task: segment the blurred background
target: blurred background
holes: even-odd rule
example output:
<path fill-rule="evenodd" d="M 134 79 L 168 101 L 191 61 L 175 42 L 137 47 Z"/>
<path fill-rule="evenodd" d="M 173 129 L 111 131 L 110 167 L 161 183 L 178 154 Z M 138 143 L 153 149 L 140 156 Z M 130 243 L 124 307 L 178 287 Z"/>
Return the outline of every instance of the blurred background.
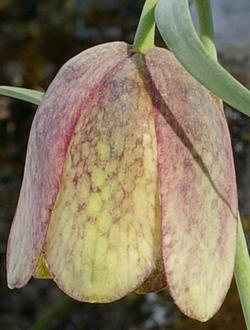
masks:
<path fill-rule="evenodd" d="M 220 312 L 210 321 L 202 324 L 188 319 L 176 309 L 167 291 L 143 296 L 132 294 L 116 302 L 108 304 L 87 304 L 75 302 L 63 294 L 52 281 L 31 280 L 27 286 L 18 290 L 8 290 L 6 282 L 5 261 L 7 238 L 14 213 L 21 184 L 27 141 L 32 120 L 36 108 L 24 102 L 0 97 L 0 278 L 0 329 L 14 330 L 19 329 L 51 329 L 73 330 L 77 329 L 96 330 L 182 329 L 189 330 L 207 329 L 216 330 L 244 330 L 245 328 L 238 296 L 234 281 Z M 0 84 L 20 86 L 44 91 L 62 64 L 71 57 L 83 50 L 99 43 L 117 40 L 132 42 L 144 0 L 123 0 L 0 0 Z M 250 89 L 250 30 L 249 26 L 250 8 L 250 0 L 212 0 L 217 43 L 220 62 L 238 79 Z M 231 134 L 235 159 L 239 192 L 240 207 L 247 237 L 250 243 L 250 119 L 226 106 L 226 113 Z M 164 45 L 157 35 L 157 45 Z"/>

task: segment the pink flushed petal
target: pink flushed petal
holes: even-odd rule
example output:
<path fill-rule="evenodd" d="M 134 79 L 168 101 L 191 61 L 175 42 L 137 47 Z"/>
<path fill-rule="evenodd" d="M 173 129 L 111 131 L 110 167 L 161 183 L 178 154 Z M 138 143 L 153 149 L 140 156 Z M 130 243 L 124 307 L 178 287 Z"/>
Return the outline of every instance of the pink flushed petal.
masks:
<path fill-rule="evenodd" d="M 96 94 L 79 118 L 66 155 L 60 189 L 53 209 L 44 247 L 44 253 L 49 270 L 58 286 L 66 293 L 75 299 L 82 301 L 103 303 L 116 300 L 136 289 L 151 273 L 160 257 L 160 236 L 159 195 L 157 177 L 156 141 L 153 108 L 146 77 L 143 56 L 138 53 L 127 60 L 123 67 L 106 81 L 100 93 Z"/>
<path fill-rule="evenodd" d="M 190 76 L 167 50 L 154 48 L 146 56 L 146 61 L 150 76 L 155 109 L 156 129 L 158 148 L 158 172 L 160 180 L 161 213 L 162 221 L 162 250 L 168 287 L 173 298 L 180 309 L 187 315 L 198 320 L 205 321 L 214 315 L 221 305 L 229 288 L 233 273 L 236 245 L 237 205 L 237 197 L 234 167 L 229 134 L 224 114 L 209 92 Z"/>
<path fill-rule="evenodd" d="M 71 136 L 80 114 L 93 95 L 98 92 L 103 83 L 130 54 L 129 47 L 123 42 L 110 43 L 91 48 L 69 60 L 60 70 L 45 95 L 41 105 L 38 109 L 33 122 L 30 134 L 23 180 L 19 201 L 9 237 L 7 253 L 7 275 L 9 288 L 21 287 L 27 283 L 35 269 L 41 252 L 54 203 L 58 192 L 65 156 Z"/>

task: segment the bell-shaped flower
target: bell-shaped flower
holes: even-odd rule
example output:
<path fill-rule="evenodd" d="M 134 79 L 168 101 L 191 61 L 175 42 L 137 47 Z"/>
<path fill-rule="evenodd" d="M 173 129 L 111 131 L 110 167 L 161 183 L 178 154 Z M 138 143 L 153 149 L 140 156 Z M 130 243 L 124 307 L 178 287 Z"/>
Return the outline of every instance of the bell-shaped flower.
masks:
<path fill-rule="evenodd" d="M 131 46 L 121 42 L 114 42 L 95 47 L 81 53 L 67 62 L 61 69 L 49 87 L 35 116 L 30 133 L 23 182 L 17 208 L 8 243 L 7 266 L 8 286 L 12 288 L 24 286 L 32 276 L 41 277 L 51 277 L 64 292 L 79 301 L 92 302 L 110 302 L 120 298 L 133 291 L 146 292 L 167 286 L 176 304 L 186 315 L 202 321 L 207 320 L 219 309 L 229 288 L 233 272 L 236 246 L 237 198 L 233 160 L 230 139 L 225 117 L 219 101 L 192 77 L 177 61 L 170 51 L 154 47 L 144 54 L 134 53 Z"/>

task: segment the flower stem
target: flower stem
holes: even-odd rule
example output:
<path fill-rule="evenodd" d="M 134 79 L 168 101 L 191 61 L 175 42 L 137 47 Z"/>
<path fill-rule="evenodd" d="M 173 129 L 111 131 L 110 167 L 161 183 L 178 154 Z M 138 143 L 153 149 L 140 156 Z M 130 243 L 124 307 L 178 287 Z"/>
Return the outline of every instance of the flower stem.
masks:
<path fill-rule="evenodd" d="M 155 32 L 155 26 L 154 11 L 156 4 L 158 0 L 146 0 L 144 5 L 140 19 L 135 36 L 134 41 L 133 47 L 135 52 L 143 53 L 154 46 Z"/>
<path fill-rule="evenodd" d="M 237 242 L 237 246 L 235 267 L 234 274 L 240 298 L 243 312 L 246 324 L 248 330 L 250 330 L 250 263 L 248 250 L 247 245 L 242 226 L 241 220 L 239 215 L 238 219 Z M 209 0 L 195 0 L 196 8 L 198 16 L 200 38 L 203 44 L 206 48 L 208 52 L 213 58 L 217 60 L 217 55 L 216 48 L 214 40 L 214 33 L 212 15 L 211 8 Z"/>

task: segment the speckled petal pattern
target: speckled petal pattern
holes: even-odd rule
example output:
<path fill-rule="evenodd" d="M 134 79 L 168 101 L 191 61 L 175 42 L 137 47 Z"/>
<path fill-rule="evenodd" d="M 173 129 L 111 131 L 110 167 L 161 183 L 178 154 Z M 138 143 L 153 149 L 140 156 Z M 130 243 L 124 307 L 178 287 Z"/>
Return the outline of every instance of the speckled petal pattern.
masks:
<path fill-rule="evenodd" d="M 130 56 L 129 46 L 122 42 L 118 42 L 94 47 L 72 58 L 62 67 L 45 94 L 42 104 L 38 109 L 33 122 L 30 134 L 23 181 L 15 217 L 12 225 L 7 248 L 7 276 L 9 288 L 21 287 L 27 283 L 35 269 L 44 241 L 50 217 L 59 188 L 66 151 L 74 128 L 81 112 L 86 104 L 92 99 L 92 95 L 96 93 L 102 84 L 115 69 L 118 64 Z"/>
<path fill-rule="evenodd" d="M 50 271 L 59 287 L 69 295 L 78 300 L 92 302 L 107 302 L 115 300 L 132 291 L 145 280 L 154 268 L 160 253 L 160 232 L 159 205 L 159 195 L 157 178 L 156 141 L 152 104 L 145 75 L 144 61 L 141 55 L 133 55 L 119 71 L 106 81 L 100 93 L 94 97 L 79 119 L 67 153 L 59 193 L 52 214 L 44 248 L 46 260 Z"/>
<path fill-rule="evenodd" d="M 52 278 L 65 293 L 79 301 L 94 302 L 108 302 L 116 300 L 133 291 L 140 293 L 155 291 L 167 286 L 177 306 L 187 315 L 202 322 L 213 316 L 221 305 L 229 288 L 233 273 L 236 246 L 237 204 L 236 184 L 230 138 L 224 114 L 217 99 L 188 74 L 168 50 L 157 48 L 150 49 L 146 55 L 133 53 L 131 46 L 117 42 L 94 47 L 73 58 L 63 66 L 50 86 L 35 116 L 30 135 L 23 181 L 18 206 L 8 242 L 7 259 L 7 275 L 9 288 L 23 287 L 32 275 L 39 278 Z"/>
<path fill-rule="evenodd" d="M 201 321 L 205 321 L 214 315 L 221 305 L 229 288 L 233 273 L 236 247 L 237 197 L 234 168 L 229 134 L 224 114 L 209 92 L 189 75 L 167 50 L 154 48 L 146 56 L 146 62 L 150 75 L 156 119 L 156 126 L 158 157 L 158 172 L 160 180 L 162 251 L 168 288 L 178 307 L 187 315 Z"/>

